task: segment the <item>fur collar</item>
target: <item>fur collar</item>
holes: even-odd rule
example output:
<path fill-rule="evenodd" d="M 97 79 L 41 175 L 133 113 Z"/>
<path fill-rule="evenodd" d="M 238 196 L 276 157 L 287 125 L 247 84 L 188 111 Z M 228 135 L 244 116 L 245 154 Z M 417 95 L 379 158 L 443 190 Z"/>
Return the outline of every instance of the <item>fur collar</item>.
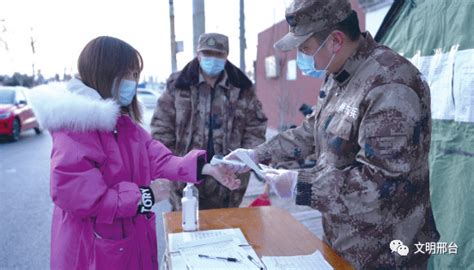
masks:
<path fill-rule="evenodd" d="M 196 56 L 190 63 L 185 66 L 178 76 L 175 82 L 175 87 L 179 89 L 187 89 L 189 90 L 191 86 L 197 85 L 199 81 L 199 62 Z M 228 78 L 228 82 L 235 87 L 242 89 L 242 90 L 252 88 L 252 83 L 244 73 L 229 61 L 227 61 L 225 65 L 225 71 Z"/>
<path fill-rule="evenodd" d="M 120 107 L 116 102 L 110 99 L 104 100 L 97 91 L 85 85 L 81 80 L 74 78 L 66 84 L 58 83 L 43 85 L 31 89 L 28 94 L 28 98 L 33 108 L 35 114 L 42 127 L 52 131 L 63 129 L 79 132 L 84 132 L 96 130 L 107 131 L 112 131 L 115 127 L 119 115 Z"/>

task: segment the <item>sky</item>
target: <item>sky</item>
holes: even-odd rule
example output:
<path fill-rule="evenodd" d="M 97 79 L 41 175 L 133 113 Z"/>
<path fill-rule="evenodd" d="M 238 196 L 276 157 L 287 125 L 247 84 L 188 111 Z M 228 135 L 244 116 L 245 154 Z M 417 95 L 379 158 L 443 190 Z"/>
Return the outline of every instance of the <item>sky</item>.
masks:
<path fill-rule="evenodd" d="M 0 12 L 0 74 L 10 75 L 16 71 L 32 75 L 33 70 L 32 63 L 47 79 L 57 73 L 61 75 L 65 72 L 69 74 L 76 72 L 77 59 L 83 47 L 92 39 L 101 35 L 113 36 L 128 42 L 140 52 L 144 59 L 143 79 L 152 76 L 159 81 L 166 80 L 171 71 L 170 48 L 169 0 L 137 0 L 133 1 L 119 0 L 16 0 L 14 1 L 2 1 Z M 247 48 L 246 53 L 246 64 L 248 70 L 256 57 L 257 34 L 283 19 L 286 6 L 290 4 L 291 0 L 245 0 L 245 7 Z M 239 0 L 205 0 L 206 32 L 219 32 L 229 36 L 230 48 L 229 60 L 239 66 Z M 174 0 L 175 24 L 176 41 L 184 41 L 184 51 L 177 55 L 178 70 L 193 58 L 192 35 L 192 0 Z M 32 53 L 30 38 L 33 37 L 35 47 L 35 54 Z M 5 45 L 1 40 L 5 41 L 8 46 L 8 51 Z"/>

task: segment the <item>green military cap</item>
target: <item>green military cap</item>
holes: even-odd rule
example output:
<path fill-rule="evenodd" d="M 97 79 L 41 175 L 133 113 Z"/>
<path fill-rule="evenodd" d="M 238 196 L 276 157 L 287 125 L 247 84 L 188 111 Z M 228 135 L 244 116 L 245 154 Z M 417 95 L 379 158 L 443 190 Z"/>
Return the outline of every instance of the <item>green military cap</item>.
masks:
<path fill-rule="evenodd" d="M 279 50 L 287 51 L 297 47 L 307 40 L 312 34 L 329 28 L 344 20 L 351 14 L 352 10 L 349 0 L 294 0 L 290 6 L 285 11 L 286 20 L 290 27 L 289 32 L 281 39 L 274 44 L 274 47 Z"/>
<path fill-rule="evenodd" d="M 200 35 L 198 42 L 197 52 L 206 50 L 219 52 L 228 54 L 229 52 L 229 46 L 228 37 L 224 35 L 216 33 L 205 33 Z"/>

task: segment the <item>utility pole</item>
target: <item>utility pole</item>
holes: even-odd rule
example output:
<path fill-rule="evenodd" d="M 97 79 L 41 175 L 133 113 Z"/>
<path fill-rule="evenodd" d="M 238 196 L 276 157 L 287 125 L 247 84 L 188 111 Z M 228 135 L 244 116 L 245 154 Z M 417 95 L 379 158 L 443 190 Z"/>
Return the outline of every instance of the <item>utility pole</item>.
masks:
<path fill-rule="evenodd" d="M 34 36 L 33 26 L 32 28 L 31 26 L 30 31 L 30 44 L 32 52 L 32 67 L 33 77 L 34 77 L 36 72 L 35 68 L 36 56 L 35 57 L 36 51 L 36 40 Z"/>
<path fill-rule="evenodd" d="M 244 72 L 246 71 L 245 58 L 246 41 L 245 36 L 245 24 L 244 5 L 244 0 L 240 0 L 240 69 Z"/>
<path fill-rule="evenodd" d="M 5 37 L 7 32 L 6 24 L 5 19 L 0 19 L 0 25 L 1 23 L 0 32 L 0 43 L 2 43 L 6 51 L 10 51 L 9 50 L 8 44 Z"/>
<path fill-rule="evenodd" d="M 170 28 L 171 56 L 171 65 L 172 73 L 176 72 L 177 70 L 176 48 L 175 34 L 174 17 L 174 11 L 173 0 L 169 0 L 169 8 L 170 24 Z"/>
<path fill-rule="evenodd" d="M 196 55 L 196 51 L 197 49 L 199 36 L 204 33 L 205 33 L 205 15 L 204 0 L 193 0 L 193 51 L 194 55 Z"/>

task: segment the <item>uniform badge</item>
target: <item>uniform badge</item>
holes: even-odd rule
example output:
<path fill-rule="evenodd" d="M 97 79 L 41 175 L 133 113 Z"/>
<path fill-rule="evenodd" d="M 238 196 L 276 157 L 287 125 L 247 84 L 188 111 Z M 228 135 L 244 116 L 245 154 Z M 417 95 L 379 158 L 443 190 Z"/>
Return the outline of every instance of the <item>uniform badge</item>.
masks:
<path fill-rule="evenodd" d="M 295 16 L 293 15 L 287 15 L 286 18 L 287 23 L 292 27 L 296 26 L 297 24 L 297 20 Z"/>
<path fill-rule="evenodd" d="M 347 116 L 354 119 L 357 119 L 359 114 L 359 109 L 355 106 L 350 105 L 344 102 L 340 105 L 340 106 L 338 110 L 339 112 L 343 113 Z"/>
<path fill-rule="evenodd" d="M 215 46 L 216 44 L 216 42 L 214 38 L 210 38 L 207 43 L 207 45 L 211 46 Z"/>

